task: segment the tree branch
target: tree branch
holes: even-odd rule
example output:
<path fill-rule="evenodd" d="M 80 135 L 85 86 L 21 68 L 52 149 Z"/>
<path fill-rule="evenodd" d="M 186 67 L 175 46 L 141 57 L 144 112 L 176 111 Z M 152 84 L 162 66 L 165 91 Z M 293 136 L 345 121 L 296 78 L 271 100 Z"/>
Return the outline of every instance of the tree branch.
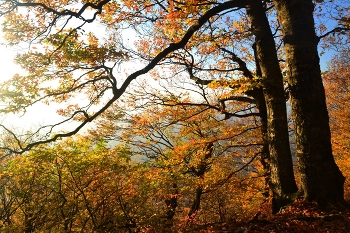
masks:
<path fill-rule="evenodd" d="M 72 16 L 83 20 L 86 22 L 90 23 L 94 21 L 97 15 L 101 13 L 102 11 L 102 7 L 111 1 L 112 0 L 104 0 L 98 3 L 99 4 L 94 4 L 89 2 L 84 4 L 81 9 L 77 12 L 76 12 L 66 9 L 62 11 L 58 11 L 50 7 L 43 3 L 25 2 L 26 3 L 15 1 L 17 0 L 11 0 L 7 2 L 11 2 L 13 4 L 12 9 L 13 10 L 18 7 L 40 7 L 46 10 L 47 12 L 52 13 L 59 16 Z M 82 17 L 82 15 L 85 11 L 89 7 L 97 10 L 91 19 L 86 19 Z M 10 12 L 12 10 L 3 13 L 0 13 L 0 16 Z"/>
<path fill-rule="evenodd" d="M 341 33 L 346 31 L 350 31 L 350 28 L 341 27 L 337 27 L 333 29 L 334 30 L 329 31 L 326 33 L 322 35 L 318 36 L 318 40 L 320 41 L 321 39 L 330 35 L 330 34 Z"/>
<path fill-rule="evenodd" d="M 197 23 L 191 26 L 179 42 L 171 44 L 152 59 L 150 63 L 143 68 L 133 73 L 127 77 L 125 81 L 119 89 L 115 88 L 113 90 L 113 97 L 98 111 L 91 116 L 86 118 L 83 122 L 72 131 L 65 133 L 59 133 L 48 139 L 30 143 L 25 146 L 18 142 L 19 149 L 13 149 L 6 147 L 0 147 L 0 149 L 6 150 L 12 153 L 19 154 L 23 153 L 38 145 L 52 142 L 58 139 L 72 136 L 79 132 L 87 124 L 95 119 L 105 111 L 118 99 L 119 99 L 133 80 L 142 75 L 147 73 L 154 68 L 157 64 L 171 53 L 184 47 L 195 33 L 197 31 L 212 17 L 221 12 L 233 8 L 243 8 L 252 1 L 250 0 L 234 0 L 225 2 L 214 7 L 203 14 L 203 16 L 199 18 Z M 98 4 L 86 3 L 78 13 L 67 10 L 60 12 L 56 11 L 41 3 L 20 3 L 16 1 L 11 1 L 17 6 L 21 6 L 34 7 L 38 6 L 42 7 L 48 11 L 58 15 L 68 15 L 80 18 L 82 13 L 84 12 L 86 8 L 91 7 L 98 10 L 99 13 L 102 9 L 103 5 L 107 4 L 111 0 L 104 0 Z"/>

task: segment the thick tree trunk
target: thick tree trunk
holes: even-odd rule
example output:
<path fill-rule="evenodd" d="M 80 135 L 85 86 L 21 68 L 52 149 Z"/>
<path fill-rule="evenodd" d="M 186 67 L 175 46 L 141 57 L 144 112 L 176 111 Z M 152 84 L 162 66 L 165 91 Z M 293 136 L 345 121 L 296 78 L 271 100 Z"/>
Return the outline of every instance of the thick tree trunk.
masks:
<path fill-rule="evenodd" d="M 275 42 L 262 4 L 260 0 L 256 0 L 255 2 L 247 7 L 247 12 L 252 24 L 252 28 L 256 39 L 256 49 L 258 62 L 260 67 L 263 81 L 263 92 L 266 104 L 267 114 L 267 137 L 269 144 L 270 159 L 271 179 L 271 186 L 273 193 L 273 211 L 276 212 L 291 201 L 292 197 L 298 190 L 295 180 L 293 170 L 292 158 L 290 150 L 288 129 L 285 96 L 283 84 L 283 79 L 279 65 L 275 46 Z"/>
<path fill-rule="evenodd" d="M 322 204 L 330 202 L 343 200 L 344 189 L 343 187 L 345 179 L 336 164 L 333 158 L 331 144 L 328 112 L 326 107 L 325 94 L 321 78 L 321 73 L 319 63 L 319 58 L 317 49 L 318 39 L 315 32 L 313 14 L 313 5 L 312 0 L 273 0 L 282 26 L 285 46 L 286 59 L 289 75 L 288 80 L 290 91 L 290 95 L 295 132 L 295 138 L 297 149 L 298 162 L 301 178 L 301 184 L 305 199 L 310 200 L 314 200 Z"/>

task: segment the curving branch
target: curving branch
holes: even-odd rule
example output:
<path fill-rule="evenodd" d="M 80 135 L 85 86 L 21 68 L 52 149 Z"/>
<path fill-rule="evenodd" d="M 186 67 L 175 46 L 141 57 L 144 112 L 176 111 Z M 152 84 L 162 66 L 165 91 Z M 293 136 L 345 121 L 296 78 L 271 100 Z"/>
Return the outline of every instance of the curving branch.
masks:
<path fill-rule="evenodd" d="M 47 12 L 52 13 L 58 16 L 70 16 L 81 19 L 82 20 L 89 23 L 93 22 L 98 14 L 100 14 L 102 11 L 103 6 L 110 2 L 112 0 L 105 0 L 101 1 L 97 4 L 94 4 L 89 2 L 84 4 L 81 9 L 77 12 L 76 12 L 66 9 L 62 11 L 58 11 L 50 7 L 43 3 L 27 2 L 21 2 L 14 0 L 10 0 L 6 2 L 9 2 L 13 4 L 13 5 L 8 11 L 0 13 L 0 16 L 4 15 L 14 10 L 15 8 L 20 7 L 40 7 L 46 10 Z M 82 17 L 82 15 L 88 7 L 95 9 L 96 11 L 91 19 L 86 19 Z"/>
<path fill-rule="evenodd" d="M 41 140 L 23 145 L 17 140 L 17 145 L 19 149 L 13 149 L 6 147 L 0 147 L 0 149 L 9 151 L 10 153 L 20 154 L 30 150 L 35 146 L 42 144 L 53 142 L 60 138 L 70 137 L 76 134 L 87 124 L 95 119 L 108 109 L 117 99 L 119 99 L 133 80 L 142 75 L 147 73 L 155 67 L 158 63 L 169 55 L 169 54 L 186 46 L 188 42 L 194 34 L 197 31 L 212 17 L 221 12 L 234 8 L 244 8 L 253 0 L 233 0 L 225 2 L 214 7 L 203 14 L 203 16 L 198 19 L 197 23 L 191 26 L 179 42 L 171 44 L 163 50 L 150 61 L 150 63 L 143 68 L 129 75 L 119 89 L 115 87 L 113 89 L 113 97 L 98 111 L 91 116 L 85 115 L 85 120 L 73 130 L 69 132 L 56 134 L 49 139 Z M 86 3 L 78 13 L 67 10 L 60 12 L 54 10 L 41 3 L 20 3 L 20 2 L 11 0 L 16 6 L 35 7 L 42 7 L 48 11 L 58 15 L 67 15 L 81 18 L 81 14 L 85 11 L 86 8 L 91 7 L 98 10 L 97 12 L 102 11 L 102 7 L 111 0 L 105 0 L 96 5 L 91 3 Z M 79 113 L 77 112 L 72 114 L 75 115 Z"/>
<path fill-rule="evenodd" d="M 252 104 L 256 104 L 256 100 L 252 98 L 245 96 L 229 96 L 231 97 L 227 97 L 223 99 L 220 99 L 219 102 L 222 102 L 220 103 L 227 101 L 237 101 L 244 102 Z"/>
<path fill-rule="evenodd" d="M 206 107 L 206 109 L 213 109 L 223 114 L 225 114 L 225 119 L 227 119 L 230 117 L 244 118 L 254 116 L 260 116 L 260 114 L 258 113 L 253 112 L 241 114 L 234 113 L 226 111 L 225 109 L 220 107 L 208 104 L 202 103 L 178 103 L 170 104 L 164 103 L 161 105 L 168 106 L 193 106 L 202 107 Z M 243 96 L 242 98 L 244 98 Z M 244 102 L 246 102 L 245 100 Z"/>
<path fill-rule="evenodd" d="M 343 33 L 347 31 L 350 31 L 350 28 L 344 27 L 337 27 L 335 28 L 330 31 L 329 31 L 322 35 L 318 36 L 318 41 L 322 40 L 321 39 L 326 37 L 330 35 L 331 34 L 335 35 L 333 34 L 338 33 Z"/>
<path fill-rule="evenodd" d="M 221 47 L 219 47 L 221 50 L 231 55 L 231 57 L 232 61 L 236 62 L 239 66 L 239 70 L 242 71 L 244 76 L 249 78 L 252 79 L 254 78 L 253 74 L 251 72 L 247 67 L 247 64 L 233 52 L 225 48 Z"/>
<path fill-rule="evenodd" d="M 141 69 L 135 72 L 129 76 L 127 78 L 121 87 L 118 91 L 114 93 L 119 98 L 124 92 L 131 82 L 139 76 L 147 73 L 151 70 L 162 60 L 168 55 L 173 52 L 177 50 L 182 49 L 188 42 L 194 34 L 197 31 L 212 17 L 221 12 L 233 8 L 243 8 L 251 2 L 251 0 L 235 0 L 231 1 L 225 2 L 207 11 L 203 16 L 199 18 L 197 24 L 191 26 L 180 41 L 176 43 L 172 43 L 155 57 L 152 60 L 148 65 Z"/>

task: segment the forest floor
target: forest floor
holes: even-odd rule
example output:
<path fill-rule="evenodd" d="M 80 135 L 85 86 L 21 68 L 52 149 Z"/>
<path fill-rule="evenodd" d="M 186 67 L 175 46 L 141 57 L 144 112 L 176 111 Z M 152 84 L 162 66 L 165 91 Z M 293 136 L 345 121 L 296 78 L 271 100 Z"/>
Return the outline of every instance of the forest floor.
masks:
<path fill-rule="evenodd" d="M 300 199 L 298 199 L 291 205 L 282 210 L 277 214 L 271 214 L 271 203 L 266 203 L 261 206 L 260 210 L 254 218 L 248 221 L 242 221 L 231 223 L 227 223 L 220 226 L 216 226 L 211 229 L 207 229 L 199 232 L 225 233 L 294 233 L 292 232 L 301 233 L 350 233 L 350 208 L 343 205 L 339 205 L 335 207 L 322 208 L 315 203 L 311 202 L 305 202 Z"/>

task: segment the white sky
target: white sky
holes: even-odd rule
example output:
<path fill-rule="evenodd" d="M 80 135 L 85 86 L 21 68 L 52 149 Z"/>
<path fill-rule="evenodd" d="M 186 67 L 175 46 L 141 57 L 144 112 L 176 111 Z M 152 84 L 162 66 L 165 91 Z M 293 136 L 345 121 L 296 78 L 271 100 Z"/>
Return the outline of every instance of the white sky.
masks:
<path fill-rule="evenodd" d="M 0 55 L 1 53 L 0 60 L 0 68 L 2 72 L 1 73 L 0 77 L 0 81 L 3 81 L 12 77 L 13 73 L 14 74 L 21 69 L 13 63 L 13 59 L 16 53 L 15 51 L 12 51 L 4 46 L 0 46 Z M 0 34 L 1 36 L 1 31 Z"/>
<path fill-rule="evenodd" d="M 55 114 L 55 113 L 58 108 L 57 104 L 53 104 L 49 106 L 44 104 L 38 104 L 28 109 L 28 112 L 23 116 L 18 116 L 13 114 L 9 114 L 6 116 L 0 116 L 0 123 L 5 125 L 9 125 L 14 127 L 18 127 L 25 130 L 47 123 L 56 123 L 62 119 L 59 115 Z M 7 48 L 4 46 L 0 46 L 0 67 L 1 73 L 0 78 L 0 82 L 4 81 L 11 78 L 14 74 L 19 73 L 24 73 L 18 65 L 14 64 L 13 60 L 17 52 L 12 48 Z M 1 31 L 0 34 L 1 37 Z"/>

